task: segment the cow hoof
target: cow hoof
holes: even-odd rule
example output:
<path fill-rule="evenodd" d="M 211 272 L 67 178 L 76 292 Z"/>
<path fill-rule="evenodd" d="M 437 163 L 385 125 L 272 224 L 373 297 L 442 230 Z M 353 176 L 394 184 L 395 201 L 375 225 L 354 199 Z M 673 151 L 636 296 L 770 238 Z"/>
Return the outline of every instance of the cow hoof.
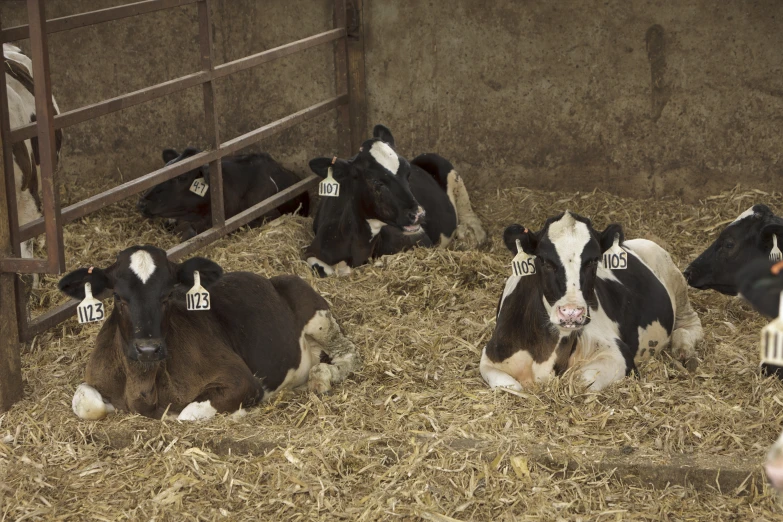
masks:
<path fill-rule="evenodd" d="M 82 382 L 76 389 L 72 402 L 72 411 L 80 418 L 86 420 L 99 420 L 104 418 L 110 413 L 114 411 L 114 407 L 109 403 L 105 402 L 100 393 L 94 388 Z"/>
<path fill-rule="evenodd" d="M 201 402 L 193 402 L 189 404 L 182 410 L 177 418 L 180 421 L 198 421 L 211 419 L 217 412 L 216 408 L 212 407 L 211 402 L 209 400 Z"/>
<path fill-rule="evenodd" d="M 691 357 L 686 360 L 684 365 L 686 368 L 690 373 L 694 373 L 698 367 L 699 366 L 699 362 L 697 358 L 695 357 Z"/>

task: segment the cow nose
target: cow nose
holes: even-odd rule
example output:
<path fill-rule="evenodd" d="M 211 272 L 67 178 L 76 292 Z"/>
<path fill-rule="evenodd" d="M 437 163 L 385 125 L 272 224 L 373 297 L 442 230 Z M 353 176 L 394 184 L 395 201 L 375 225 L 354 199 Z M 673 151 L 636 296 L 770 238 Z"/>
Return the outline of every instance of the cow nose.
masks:
<path fill-rule="evenodd" d="M 689 281 L 690 281 L 692 273 L 692 270 L 690 266 L 689 266 L 684 270 L 683 274 L 686 280 Z"/>
<path fill-rule="evenodd" d="M 415 211 L 410 211 L 408 214 L 409 219 L 411 222 L 411 224 L 417 224 L 422 219 L 423 219 L 426 213 L 422 207 L 418 207 Z"/>
<path fill-rule="evenodd" d="M 140 360 L 157 360 L 161 357 L 163 346 L 162 340 L 158 339 L 142 339 L 140 340 L 134 340 L 134 346 Z"/>
<path fill-rule="evenodd" d="M 557 309 L 558 318 L 559 318 L 561 322 L 572 323 L 581 321 L 585 314 L 585 307 L 562 306 Z"/>

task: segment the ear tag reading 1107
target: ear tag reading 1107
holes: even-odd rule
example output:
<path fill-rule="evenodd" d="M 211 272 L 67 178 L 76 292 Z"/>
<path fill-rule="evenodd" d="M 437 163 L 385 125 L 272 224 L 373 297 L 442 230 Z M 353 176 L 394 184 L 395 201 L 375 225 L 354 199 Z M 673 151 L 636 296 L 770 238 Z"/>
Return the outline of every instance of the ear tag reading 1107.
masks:
<path fill-rule="evenodd" d="M 339 197 L 340 185 L 333 177 L 333 168 L 329 166 L 327 173 L 327 177 L 319 183 L 319 196 L 334 197 Z"/>
<path fill-rule="evenodd" d="M 191 185 L 189 190 L 194 193 L 201 197 L 204 197 L 208 190 L 209 186 L 205 181 L 203 177 L 195 179 Z"/>
<path fill-rule="evenodd" d="M 779 248 L 777 242 L 777 235 L 773 234 L 772 238 L 773 240 L 773 246 L 770 253 L 769 257 L 770 261 L 774 262 L 778 262 L 783 260 L 783 254 Z"/>
<path fill-rule="evenodd" d="M 186 297 L 187 310 L 191 311 L 198 310 L 210 310 L 210 293 L 200 285 L 200 276 L 198 271 L 194 271 L 193 275 L 194 279 L 194 286 L 187 292 Z"/>
<path fill-rule="evenodd" d="M 536 273 L 535 261 L 535 256 L 528 255 L 523 249 L 520 240 L 516 239 L 516 247 L 518 252 L 512 260 L 512 270 L 513 275 L 522 277 L 532 275 Z"/>
<path fill-rule="evenodd" d="M 628 264 L 627 259 L 627 253 L 619 244 L 619 234 L 616 234 L 614 240 L 613 245 L 603 253 L 603 263 L 604 267 L 612 270 L 627 269 Z"/>
<path fill-rule="evenodd" d="M 782 291 L 779 307 L 779 316 L 762 329 L 760 346 L 761 350 L 761 363 L 766 364 L 783 367 L 783 293 Z"/>
<path fill-rule="evenodd" d="M 105 317 L 104 304 L 99 300 L 94 298 L 91 289 L 91 283 L 85 283 L 84 288 L 85 294 L 85 298 L 81 301 L 77 307 L 77 312 L 79 323 L 83 324 L 86 323 L 102 321 Z"/>

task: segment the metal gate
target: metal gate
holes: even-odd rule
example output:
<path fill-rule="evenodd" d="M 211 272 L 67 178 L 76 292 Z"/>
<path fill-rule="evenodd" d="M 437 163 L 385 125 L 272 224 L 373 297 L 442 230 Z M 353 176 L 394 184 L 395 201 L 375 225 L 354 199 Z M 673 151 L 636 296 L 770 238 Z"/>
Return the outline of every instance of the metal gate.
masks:
<path fill-rule="evenodd" d="M 346 157 L 359 147 L 366 134 L 366 110 L 364 82 L 364 57 L 361 24 L 362 0 L 334 0 L 334 29 L 220 65 L 213 64 L 210 0 L 150 0 L 49 20 L 45 18 L 45 0 L 27 0 L 29 24 L 0 30 L 0 44 L 30 38 L 37 122 L 10 130 L 4 55 L 0 86 L 0 126 L 5 184 L 0 184 L 0 412 L 21 397 L 22 389 L 19 341 L 30 341 L 36 335 L 70 317 L 78 302 L 72 300 L 28 322 L 26 297 L 18 274 L 39 273 L 59 274 L 66 270 L 63 240 L 63 225 L 207 163 L 209 167 L 211 196 L 212 228 L 168 250 L 169 258 L 177 260 L 222 237 L 314 186 L 320 178 L 312 175 L 229 219 L 224 216 L 221 158 L 299 123 L 335 109 L 337 113 L 338 153 Z M 60 114 L 53 114 L 47 35 L 194 3 L 198 5 L 201 71 Z M 61 209 L 54 169 L 56 156 L 55 131 L 186 89 L 202 84 L 205 125 L 209 148 L 193 157 L 165 167 Z M 225 142 L 220 141 L 214 91 L 215 80 L 309 48 L 334 42 L 335 61 L 335 96 Z M 37 136 L 39 145 L 43 218 L 19 227 L 18 221 L 12 145 Z M 43 259 L 21 259 L 19 243 L 45 233 L 47 258 Z"/>

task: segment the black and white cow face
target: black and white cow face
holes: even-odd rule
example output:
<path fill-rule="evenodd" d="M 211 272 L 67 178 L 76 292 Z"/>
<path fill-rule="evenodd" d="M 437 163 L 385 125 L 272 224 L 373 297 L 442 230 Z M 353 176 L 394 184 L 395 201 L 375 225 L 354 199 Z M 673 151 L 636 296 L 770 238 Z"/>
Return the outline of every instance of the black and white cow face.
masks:
<path fill-rule="evenodd" d="M 210 208 L 210 199 L 209 195 L 200 196 L 190 190 L 191 186 L 196 179 L 203 178 L 206 184 L 209 185 L 209 171 L 207 166 L 205 165 L 159 184 L 142 193 L 136 207 L 145 217 L 180 218 L 187 220 L 194 220 L 209 214 Z M 164 150 L 162 156 L 166 166 L 175 163 L 199 153 L 198 149 L 188 147 L 180 155 L 173 149 Z"/>
<path fill-rule="evenodd" d="M 768 257 L 773 246 L 773 236 L 777 236 L 779 248 L 783 249 L 783 220 L 773 215 L 772 211 L 765 205 L 759 204 L 749 208 L 723 230 L 715 241 L 685 269 L 684 274 L 689 285 L 698 289 L 712 289 L 727 295 L 737 295 L 736 275 L 740 269 L 755 259 Z"/>
<path fill-rule="evenodd" d="M 602 253 L 611 246 L 616 236 L 623 240 L 621 225 L 611 224 L 601 233 L 593 229 L 590 220 L 567 212 L 548 220 L 542 230 L 534 232 L 515 224 L 507 227 L 504 233 L 504 242 L 511 252 L 517 253 L 516 240 L 519 239 L 524 251 L 528 254 L 536 256 L 536 274 L 527 277 L 536 277 L 544 297 L 544 304 L 551 324 L 560 334 L 567 335 L 581 329 L 590 322 L 590 308 L 595 309 L 598 305 L 595 293 L 595 283 Z"/>
<path fill-rule="evenodd" d="M 167 317 L 171 307 L 175 289 L 180 283 L 188 288 L 193 285 L 193 271 L 199 271 L 202 286 L 207 287 L 222 276 L 222 267 L 205 258 L 192 258 L 181 264 L 172 263 L 167 259 L 166 252 L 153 246 L 134 246 L 119 253 L 115 263 L 106 269 L 95 268 L 79 269 L 64 276 L 59 283 L 60 290 L 77 300 L 85 297 L 84 284 L 90 282 L 94 296 L 108 289 L 114 290 L 114 314 L 118 314 L 120 332 L 124 343 L 126 356 L 132 360 L 147 363 L 163 360 L 167 357 L 166 343 Z"/>

